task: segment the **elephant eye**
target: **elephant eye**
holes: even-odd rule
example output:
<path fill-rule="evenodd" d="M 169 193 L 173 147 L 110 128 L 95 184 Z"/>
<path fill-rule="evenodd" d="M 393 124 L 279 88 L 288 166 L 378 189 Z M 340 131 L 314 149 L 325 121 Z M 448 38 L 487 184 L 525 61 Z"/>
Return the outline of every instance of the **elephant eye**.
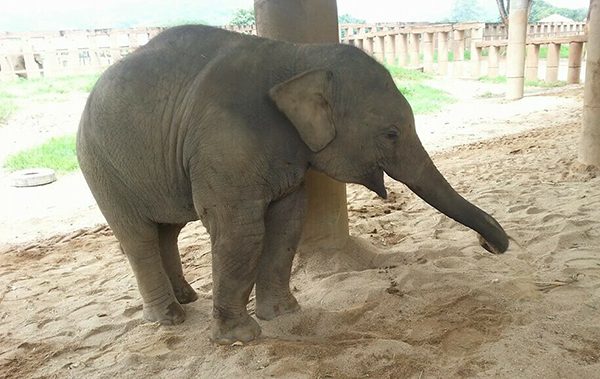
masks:
<path fill-rule="evenodd" d="M 385 134 L 386 138 L 391 139 L 389 140 L 394 140 L 398 139 L 399 134 L 397 129 L 394 128 L 392 129 L 387 130 Z"/>

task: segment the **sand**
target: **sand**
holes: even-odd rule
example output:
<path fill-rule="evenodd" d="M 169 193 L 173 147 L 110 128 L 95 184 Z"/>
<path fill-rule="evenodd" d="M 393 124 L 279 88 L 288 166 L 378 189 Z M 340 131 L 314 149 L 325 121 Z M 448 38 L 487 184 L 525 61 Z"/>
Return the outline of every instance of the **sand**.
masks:
<path fill-rule="evenodd" d="M 464 196 L 496 217 L 514 240 L 506 255 L 494 256 L 479 247 L 475 233 L 435 211 L 400 184 L 388 180 L 389 199 L 384 201 L 360 186 L 348 186 L 351 234 L 366 239 L 381 251 L 375 268 L 333 269 L 324 265 L 316 269 L 309 257 L 300 257 L 295 264 L 292 283 L 301 311 L 269 321 L 259 321 L 264 331 L 261 339 L 243 346 L 216 346 L 208 341 L 211 316 L 210 244 L 204 228 L 198 223 L 187 225 L 179 239 L 185 274 L 200 296 L 197 302 L 185 306 L 187 322 L 173 328 L 142 322 L 140 297 L 132 274 L 109 229 L 103 225 L 18 244 L 5 243 L 0 252 L 0 377 L 136 378 L 141 377 L 259 377 L 324 378 L 365 377 L 381 378 L 482 377 L 593 378 L 600 372 L 600 172 L 576 164 L 576 153 L 581 121 L 581 107 L 563 106 L 512 116 L 515 125 L 538 124 L 534 130 L 447 149 L 432 156 L 451 184 Z M 581 103 L 581 90 L 561 93 L 567 103 Z"/>

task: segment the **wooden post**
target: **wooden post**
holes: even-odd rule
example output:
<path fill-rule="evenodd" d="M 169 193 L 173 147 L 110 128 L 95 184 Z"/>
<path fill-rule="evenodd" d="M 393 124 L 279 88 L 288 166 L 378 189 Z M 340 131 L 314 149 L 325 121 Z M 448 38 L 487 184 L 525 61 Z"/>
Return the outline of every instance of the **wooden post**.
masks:
<path fill-rule="evenodd" d="M 397 58 L 398 64 L 401 67 L 405 67 L 408 62 L 408 50 L 407 33 L 400 33 L 395 36 L 396 49 L 395 50 Z"/>
<path fill-rule="evenodd" d="M 546 72 L 545 81 L 550 83 L 558 81 L 559 60 L 560 50 L 560 44 L 550 43 L 548 46 L 548 53 L 546 67 Z"/>
<path fill-rule="evenodd" d="M 579 156 L 580 162 L 589 165 L 600 167 L 600 0 L 590 0 L 590 10 L 588 24 L 588 34 L 585 84 L 584 95 L 583 124 L 583 128 L 580 141 Z"/>
<path fill-rule="evenodd" d="M 335 0 L 304 0 L 300 1 L 264 0 L 255 0 L 254 4 L 258 34 L 265 37 L 299 43 L 338 43 L 337 5 Z M 347 243 L 349 237 L 346 192 L 346 185 L 315 171 L 309 170 L 305 181 L 305 185 L 308 196 L 308 209 L 302 237 L 304 244 L 316 244 L 329 247 L 340 247 Z"/>
<path fill-rule="evenodd" d="M 411 67 L 415 68 L 419 67 L 420 63 L 419 60 L 419 34 L 415 33 L 411 33 L 409 38 L 410 40 L 409 48 L 410 64 Z"/>
<path fill-rule="evenodd" d="M 434 56 L 433 33 L 426 32 L 421 34 L 423 43 L 424 64 L 423 66 L 424 72 L 433 72 Z"/>
<path fill-rule="evenodd" d="M 438 69 L 440 75 L 447 75 L 448 71 L 448 32 L 438 32 Z"/>
<path fill-rule="evenodd" d="M 580 82 L 581 63 L 582 57 L 583 43 L 579 42 L 571 42 L 569 45 L 569 58 L 567 79 L 567 83 L 571 84 L 575 84 Z"/>
<path fill-rule="evenodd" d="M 527 21 L 529 0 L 512 0 L 509 17 L 509 31 L 507 53 L 507 98 L 511 100 L 522 99 L 524 91 L 524 73 L 526 52 L 525 47 L 527 32 Z"/>
<path fill-rule="evenodd" d="M 525 76 L 526 80 L 538 80 L 539 55 L 540 45 L 536 44 L 528 44 L 526 54 L 526 65 Z"/>
<path fill-rule="evenodd" d="M 499 70 L 499 54 L 498 56 L 499 47 L 497 46 L 493 46 L 493 45 L 488 47 L 488 76 L 493 78 L 498 76 Z"/>
<path fill-rule="evenodd" d="M 394 65 L 396 64 L 396 60 L 395 58 L 396 54 L 395 49 L 395 36 L 391 34 L 387 34 L 389 35 L 384 36 L 384 50 L 385 60 L 387 64 L 391 64 Z"/>
<path fill-rule="evenodd" d="M 459 79 L 462 75 L 462 71 L 464 59 L 464 30 L 454 30 L 453 37 L 453 53 L 454 57 L 453 62 L 453 76 Z"/>

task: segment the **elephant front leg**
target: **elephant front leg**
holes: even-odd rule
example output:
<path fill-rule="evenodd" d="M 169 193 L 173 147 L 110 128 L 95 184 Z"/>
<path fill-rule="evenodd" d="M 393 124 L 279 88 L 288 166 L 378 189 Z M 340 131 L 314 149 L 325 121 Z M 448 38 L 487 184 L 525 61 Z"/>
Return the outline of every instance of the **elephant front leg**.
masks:
<path fill-rule="evenodd" d="M 246 308 L 251 291 L 255 283 L 259 258 L 262 251 L 264 232 L 264 209 L 245 206 L 232 206 L 237 212 L 220 214 L 216 217 L 217 221 L 211 222 L 210 227 L 211 237 L 213 241 L 212 251 L 213 283 L 213 316 L 212 341 L 221 344 L 230 344 L 237 341 L 248 342 L 259 336 L 261 331 L 259 325 L 248 313 Z"/>
<path fill-rule="evenodd" d="M 265 220 L 266 231 L 263 252 L 260 259 L 256 285 L 256 314 L 259 319 L 270 320 L 280 315 L 296 311 L 300 308 L 295 298 L 290 291 L 289 284 L 293 260 L 301 235 L 307 203 L 306 196 L 303 188 L 300 189 L 284 198 L 272 203 L 268 208 Z"/>

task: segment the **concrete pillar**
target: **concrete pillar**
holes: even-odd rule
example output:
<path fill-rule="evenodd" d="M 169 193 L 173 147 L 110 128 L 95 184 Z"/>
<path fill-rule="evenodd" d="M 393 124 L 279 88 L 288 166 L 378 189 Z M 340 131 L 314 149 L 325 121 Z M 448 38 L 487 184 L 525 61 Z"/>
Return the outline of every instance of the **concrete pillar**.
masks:
<path fill-rule="evenodd" d="M 255 0 L 254 5 L 257 28 L 257 33 L 262 36 L 275 39 L 304 43 L 338 43 L 337 5 L 335 0 Z M 305 181 L 305 186 L 308 196 L 308 208 L 302 237 L 304 245 L 317 244 L 321 247 L 340 247 L 347 243 L 349 237 L 346 192 L 346 185 L 310 169 Z"/>
<path fill-rule="evenodd" d="M 422 39 L 423 43 L 423 53 L 424 55 L 423 60 L 424 60 L 423 64 L 424 72 L 433 72 L 434 58 L 434 49 L 433 38 L 434 34 L 426 32 L 421 34 Z"/>
<path fill-rule="evenodd" d="M 550 83 L 558 81 L 559 60 L 560 50 L 560 44 L 550 43 L 548 46 L 548 53 L 546 67 L 546 74 L 545 81 Z"/>
<path fill-rule="evenodd" d="M 38 65 L 34 58 L 34 52 L 32 47 L 30 41 L 24 39 L 22 42 L 24 62 L 26 73 L 28 79 L 35 78 L 39 78 L 41 75 L 41 73 Z"/>
<path fill-rule="evenodd" d="M 447 75 L 448 71 L 448 32 L 438 32 L 438 70 L 440 75 Z"/>
<path fill-rule="evenodd" d="M 120 48 L 119 37 L 118 33 L 114 32 L 111 32 L 109 37 L 110 39 L 110 45 L 111 65 L 122 58 Z"/>
<path fill-rule="evenodd" d="M 67 72 L 75 72 L 79 73 L 80 68 L 80 62 L 79 51 L 76 39 L 72 37 L 68 39 L 68 65 Z"/>
<path fill-rule="evenodd" d="M 480 64 L 482 49 L 476 45 L 483 40 L 484 27 L 479 27 L 471 30 L 471 78 L 477 79 L 481 76 L 480 71 Z"/>
<path fill-rule="evenodd" d="M 536 44 L 528 44 L 526 52 L 526 65 L 525 76 L 526 80 L 538 80 L 539 55 L 540 45 Z"/>
<path fill-rule="evenodd" d="M 363 40 L 363 47 L 364 51 L 370 55 L 373 55 L 374 49 L 374 41 L 372 37 L 365 37 Z"/>
<path fill-rule="evenodd" d="M 524 73 L 526 52 L 525 47 L 527 32 L 528 0 L 512 0 L 509 17 L 509 29 L 507 53 L 507 98 L 513 100 L 522 99 L 524 91 Z"/>
<path fill-rule="evenodd" d="M 0 55 L 0 79 L 5 80 L 9 80 L 15 78 L 14 69 L 7 56 L 3 55 Z"/>
<path fill-rule="evenodd" d="M 584 94 L 583 127 L 580 141 L 579 156 L 580 162 L 589 165 L 600 167 L 600 0 L 590 0 L 590 10 L 588 24 L 588 39 L 587 48 L 586 71 Z"/>
<path fill-rule="evenodd" d="M 373 57 L 377 60 L 382 63 L 384 62 L 384 49 L 383 36 L 374 36 L 373 39 Z"/>
<path fill-rule="evenodd" d="M 363 49 L 363 40 L 358 38 L 353 38 L 355 39 L 351 40 L 354 46 L 358 48 Z"/>
<path fill-rule="evenodd" d="M 465 45 L 464 36 L 464 30 L 454 30 L 453 37 L 453 53 L 454 57 L 453 64 L 453 76 L 457 78 L 462 77 L 462 73 L 464 58 L 464 43 Z"/>
<path fill-rule="evenodd" d="M 54 39 L 51 37 L 44 37 L 44 50 L 42 54 L 43 76 L 46 77 L 53 77 L 58 75 L 60 68 L 58 62 L 58 56 Z"/>
<path fill-rule="evenodd" d="M 408 60 L 408 42 L 406 33 L 400 33 L 395 36 L 395 42 L 396 46 L 395 50 L 398 64 L 401 68 L 407 66 Z"/>
<path fill-rule="evenodd" d="M 410 39 L 409 50 L 410 62 L 410 66 L 414 68 L 419 67 L 420 64 L 419 59 L 419 34 L 415 33 L 411 33 L 409 39 Z"/>
<path fill-rule="evenodd" d="M 499 47 L 497 46 L 490 46 L 488 49 L 488 71 L 487 75 L 493 78 L 498 76 L 499 70 Z"/>
<path fill-rule="evenodd" d="M 583 43 L 579 42 L 571 42 L 569 45 L 569 58 L 567 79 L 567 83 L 571 84 L 580 83 L 580 77 L 581 65 L 582 57 Z"/>
<path fill-rule="evenodd" d="M 384 50 L 385 60 L 387 64 L 390 64 L 395 65 L 396 63 L 395 40 L 395 36 L 391 34 L 389 34 L 384 37 Z"/>

